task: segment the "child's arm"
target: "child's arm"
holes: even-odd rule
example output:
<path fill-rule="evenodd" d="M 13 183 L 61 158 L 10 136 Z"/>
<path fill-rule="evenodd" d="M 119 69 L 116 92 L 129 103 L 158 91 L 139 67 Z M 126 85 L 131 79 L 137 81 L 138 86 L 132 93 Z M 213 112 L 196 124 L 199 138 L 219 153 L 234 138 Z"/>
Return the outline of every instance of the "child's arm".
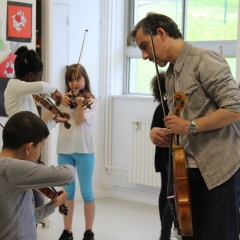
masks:
<path fill-rule="evenodd" d="M 58 196 L 53 200 L 52 201 L 54 205 L 55 208 L 65 203 L 67 196 L 67 192 L 65 190 L 62 190 L 58 191 L 59 196 Z"/>
<path fill-rule="evenodd" d="M 50 111 L 46 111 L 42 117 L 42 120 L 45 122 L 50 121 L 48 120 L 52 119 L 57 123 L 61 122 L 65 122 L 69 120 L 70 118 L 69 114 L 65 113 L 63 114 L 65 114 L 64 117 L 61 117 L 59 114 L 55 115 L 51 112 Z"/>
<path fill-rule="evenodd" d="M 15 92 L 13 94 L 17 96 L 27 95 L 34 94 L 45 94 L 49 93 L 55 95 L 58 93 L 57 88 L 48 83 L 40 81 L 38 82 L 30 82 L 20 81 L 16 80 L 15 82 L 14 80 L 10 82 L 13 84 L 13 85 L 10 90 Z"/>
<path fill-rule="evenodd" d="M 35 209 L 35 214 L 34 212 L 36 222 L 38 222 L 45 218 L 54 212 L 56 208 L 65 203 L 67 196 L 67 194 L 65 190 L 61 190 L 57 192 L 60 194 L 60 195 L 53 200 L 46 204 L 40 207 Z"/>
<path fill-rule="evenodd" d="M 85 117 L 84 116 L 84 109 L 83 104 L 84 106 L 84 100 L 86 100 L 82 97 L 77 97 L 75 100 L 75 101 L 78 105 L 76 109 L 75 118 L 75 123 L 76 125 L 80 125 L 86 121 Z"/>
<path fill-rule="evenodd" d="M 5 169 L 5 173 L 8 179 L 9 183 L 13 188 L 24 189 L 28 189 L 39 188 L 49 186 L 63 186 L 74 180 L 75 176 L 75 169 L 73 166 L 66 164 L 59 166 L 53 166 L 39 165 L 28 161 L 20 160 L 13 160 L 8 165 Z"/>
<path fill-rule="evenodd" d="M 45 123 L 46 122 L 54 117 L 54 114 L 52 112 L 48 111 L 46 111 L 42 117 L 42 119 Z"/>

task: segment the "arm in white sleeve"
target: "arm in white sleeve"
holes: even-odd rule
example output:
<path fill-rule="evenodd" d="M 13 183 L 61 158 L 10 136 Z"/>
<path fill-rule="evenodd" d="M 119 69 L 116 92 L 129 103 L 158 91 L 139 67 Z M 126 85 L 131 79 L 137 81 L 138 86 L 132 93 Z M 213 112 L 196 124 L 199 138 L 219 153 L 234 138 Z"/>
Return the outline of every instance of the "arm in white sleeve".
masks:
<path fill-rule="evenodd" d="M 56 87 L 55 87 L 48 83 L 40 81 L 38 82 L 28 82 L 16 80 L 16 82 L 14 82 L 14 87 L 15 91 L 14 95 L 19 95 L 17 96 L 32 94 L 42 94 L 53 93 L 56 91 Z M 13 88 L 10 89 L 13 90 Z"/>
<path fill-rule="evenodd" d="M 54 119 L 51 119 L 45 122 L 49 130 L 50 130 L 56 127 L 56 121 L 55 123 Z"/>

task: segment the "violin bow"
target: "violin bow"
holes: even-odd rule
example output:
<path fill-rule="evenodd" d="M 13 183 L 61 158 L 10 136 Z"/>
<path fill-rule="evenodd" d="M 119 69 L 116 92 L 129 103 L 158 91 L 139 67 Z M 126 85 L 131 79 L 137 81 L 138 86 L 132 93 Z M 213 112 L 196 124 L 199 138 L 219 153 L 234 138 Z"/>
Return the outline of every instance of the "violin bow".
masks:
<path fill-rule="evenodd" d="M 77 79 L 80 66 L 80 60 L 83 52 L 84 46 L 86 35 L 86 34 L 88 31 L 88 29 L 86 29 L 84 33 L 84 36 L 81 49 L 80 52 L 79 59 L 78 57 L 78 62 L 76 67 L 76 71 L 75 75 L 76 79 Z M 73 89 L 72 91 L 74 92 Z"/>
<path fill-rule="evenodd" d="M 174 223 L 179 232 L 180 230 L 180 226 L 177 217 L 176 209 L 175 204 L 175 199 L 173 183 L 172 164 L 170 160 L 169 159 L 168 165 L 166 162 L 166 164 L 168 167 L 168 176 L 167 193 L 168 197 L 167 195 L 168 202 L 172 215 Z M 160 92 L 160 98 L 162 106 L 164 117 L 166 116 L 166 112 L 164 106 L 164 102 L 163 95 L 159 78 L 159 73 L 157 65 L 155 49 L 153 41 L 153 35 L 151 30 L 149 30 L 151 42 L 152 50 L 153 54 L 153 58 L 155 65 L 157 76 L 159 92 Z M 169 153 L 169 156 L 172 156 L 172 144 L 170 144 Z M 170 134 L 170 143 L 172 142 L 172 134 Z"/>
<path fill-rule="evenodd" d="M 85 40 L 86 36 L 86 34 L 88 31 L 88 29 L 86 29 L 84 33 L 84 36 L 82 45 L 79 57 L 78 61 L 78 65 L 79 65 L 82 54 L 84 47 Z"/>
<path fill-rule="evenodd" d="M 153 31 L 149 30 L 150 35 L 151 43 L 153 54 L 153 58 L 155 65 L 157 78 L 158 82 L 158 86 L 160 94 L 160 98 L 162 105 L 162 107 L 164 116 L 165 118 L 166 114 L 164 106 L 164 102 L 163 95 L 160 83 L 159 77 L 159 73 L 157 65 L 155 50 L 154 44 L 153 41 L 153 37 L 152 32 Z"/>
<path fill-rule="evenodd" d="M 80 60 L 83 52 L 85 40 L 86 38 L 86 34 L 88 31 L 88 29 L 86 29 L 84 33 L 84 36 L 81 49 L 80 54 L 78 60 L 78 64 L 77 62 L 75 75 L 76 81 L 77 79 L 80 67 Z M 76 97 L 75 94 L 74 90 L 72 88 L 71 90 L 72 94 L 75 98 Z M 86 103 L 81 107 L 83 107 L 89 104 L 89 103 L 86 99 Z M 91 105 L 90 103 L 89 107 Z M 88 108 L 88 107 L 89 106 L 85 107 Z"/>

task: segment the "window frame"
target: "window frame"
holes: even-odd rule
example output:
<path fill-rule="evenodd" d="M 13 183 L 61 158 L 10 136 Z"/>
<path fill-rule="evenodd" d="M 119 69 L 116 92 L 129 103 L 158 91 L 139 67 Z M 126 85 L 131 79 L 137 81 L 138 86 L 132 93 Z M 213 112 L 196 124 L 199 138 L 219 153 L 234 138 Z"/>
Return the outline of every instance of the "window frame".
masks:
<path fill-rule="evenodd" d="M 127 15 L 125 25 L 126 32 L 125 53 L 125 62 L 124 66 L 125 76 L 125 80 L 123 86 L 123 95 L 151 95 L 148 93 L 130 93 L 129 88 L 130 74 L 132 74 L 130 68 L 130 59 L 136 59 L 143 58 L 140 49 L 136 46 L 127 46 L 127 37 L 129 33 L 134 27 L 134 15 L 136 0 L 126 0 L 126 5 L 125 3 Z M 215 40 L 209 41 L 187 41 L 197 47 L 209 49 L 221 53 L 226 58 L 236 58 L 237 50 L 237 39 L 235 40 L 219 40 L 213 41 Z M 187 25 L 187 12 L 188 0 L 182 0 L 182 14 L 183 14 L 181 26 L 182 31 L 183 39 L 186 39 Z"/>

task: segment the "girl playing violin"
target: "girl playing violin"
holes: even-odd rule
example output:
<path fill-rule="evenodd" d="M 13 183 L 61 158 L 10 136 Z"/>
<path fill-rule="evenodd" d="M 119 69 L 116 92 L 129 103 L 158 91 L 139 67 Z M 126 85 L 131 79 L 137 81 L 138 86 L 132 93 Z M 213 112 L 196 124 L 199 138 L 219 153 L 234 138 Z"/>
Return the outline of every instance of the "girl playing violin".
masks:
<path fill-rule="evenodd" d="M 16 78 L 10 79 L 4 93 L 5 102 L 4 102 L 7 115 L 10 117 L 14 114 L 20 111 L 30 111 L 38 115 L 38 111 L 34 100 L 32 96 L 34 94 L 46 94 L 50 93 L 52 98 L 56 101 L 57 104 L 60 104 L 62 100 L 62 94 L 53 86 L 48 83 L 41 81 L 43 73 L 43 64 L 41 60 L 37 54 L 34 50 L 30 50 L 25 46 L 21 46 L 23 47 L 18 48 L 14 55 L 18 55 L 17 56 L 14 63 L 14 67 Z M 56 123 L 60 122 L 64 122 L 68 120 L 68 116 L 62 117 L 58 115 L 46 123 L 49 129 L 51 129 L 56 126 Z"/>
<path fill-rule="evenodd" d="M 84 67 L 79 64 L 75 64 L 68 67 L 65 74 L 65 81 L 67 88 L 67 92 L 63 97 L 62 105 L 59 107 L 63 112 L 67 112 L 70 116 L 69 124 L 71 124 L 71 128 L 67 130 L 64 128 L 63 124 L 60 124 L 57 147 L 58 159 L 58 164 L 60 165 L 66 163 L 74 166 L 77 170 L 81 193 L 84 203 L 85 227 L 84 240 L 94 240 L 94 236 L 92 229 L 95 211 L 95 203 L 92 185 L 92 178 L 93 174 L 95 157 L 94 158 L 93 133 L 93 128 L 94 118 L 97 108 L 97 101 L 91 91 L 89 77 Z M 73 239 L 72 228 L 72 223 L 74 207 L 75 181 L 74 181 L 69 184 L 71 185 L 64 186 L 64 190 L 66 190 L 68 194 L 66 204 L 68 207 L 68 215 L 64 217 L 64 225 L 65 229 L 59 239 L 71 240 Z M 90 107 L 84 110 L 85 98 L 81 96 L 74 98 L 77 105 L 74 109 L 72 106 L 72 92 L 78 92 L 84 88 L 89 93 L 92 103 Z M 42 119 L 47 120 L 50 116 L 50 114 L 46 114 Z"/>
<path fill-rule="evenodd" d="M 14 114 L 21 111 L 29 111 L 39 115 L 35 102 L 31 94 L 43 94 L 50 93 L 52 98 L 56 101 L 56 103 L 60 104 L 62 100 L 62 94 L 53 86 L 48 83 L 41 81 L 43 73 L 43 64 L 41 60 L 37 54 L 34 50 L 30 50 L 25 46 L 21 46 L 15 53 L 17 56 L 14 63 L 14 67 L 16 78 L 10 79 L 4 93 L 5 102 L 4 102 L 7 115 L 10 117 Z M 69 116 L 62 117 L 57 115 L 53 118 L 46 122 L 49 129 L 55 127 L 57 122 L 64 122 L 68 120 Z M 33 190 L 35 202 L 35 206 L 38 207 L 42 206 L 44 204 L 44 200 L 43 195 L 35 190 Z"/>

